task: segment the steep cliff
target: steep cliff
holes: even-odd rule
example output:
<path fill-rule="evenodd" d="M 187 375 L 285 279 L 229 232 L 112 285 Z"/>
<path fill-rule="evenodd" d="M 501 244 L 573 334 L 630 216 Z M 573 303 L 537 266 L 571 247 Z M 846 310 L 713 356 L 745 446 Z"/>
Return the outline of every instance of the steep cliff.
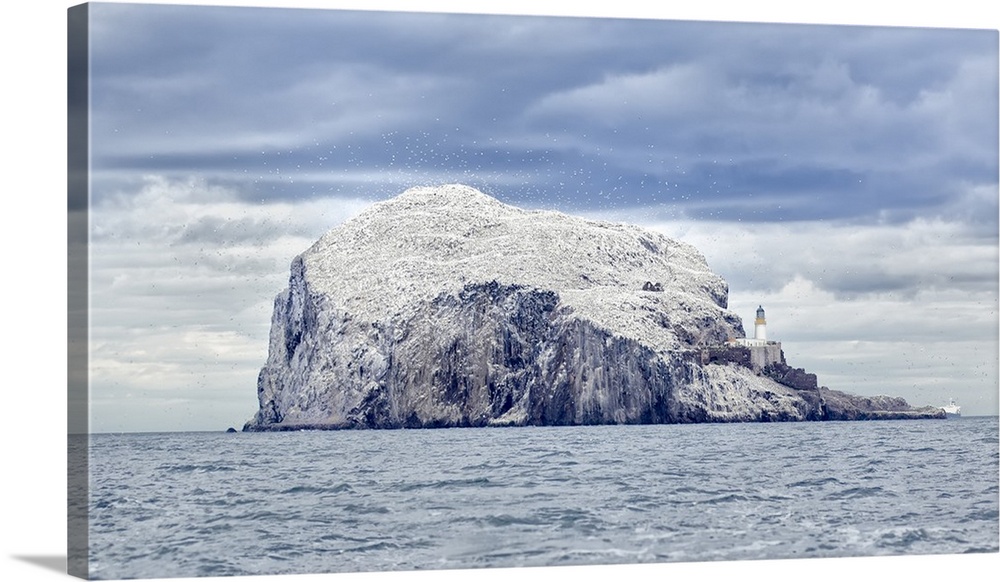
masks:
<path fill-rule="evenodd" d="M 453 185 L 412 189 L 365 212 L 329 232 L 292 262 L 289 287 L 275 299 L 268 359 L 258 378 L 259 410 L 243 430 L 285 430 L 301 428 L 374 428 L 829 419 L 842 400 L 807 394 L 801 387 L 731 361 L 705 363 L 700 349 L 743 334 L 741 319 L 727 311 L 728 288 L 694 247 L 633 226 L 592 221 L 553 212 L 527 211 L 504 204 L 469 187 Z"/>

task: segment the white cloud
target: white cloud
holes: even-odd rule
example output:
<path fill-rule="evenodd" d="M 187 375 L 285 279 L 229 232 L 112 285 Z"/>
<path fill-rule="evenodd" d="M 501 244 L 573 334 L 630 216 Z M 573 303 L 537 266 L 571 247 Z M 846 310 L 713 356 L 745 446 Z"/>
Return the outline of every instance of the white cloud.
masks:
<path fill-rule="evenodd" d="M 589 119 L 595 126 L 608 125 L 612 126 L 623 119 L 641 115 L 651 120 L 680 117 L 711 107 L 719 87 L 719 80 L 713 72 L 698 64 L 678 64 L 643 73 L 610 75 L 598 83 L 562 91 L 544 96 L 525 113 L 529 116 L 564 115 L 577 116 Z"/>
<path fill-rule="evenodd" d="M 196 417 L 225 418 L 228 425 L 241 424 L 255 409 L 256 372 L 265 360 L 273 298 L 287 283 L 289 262 L 330 228 L 353 215 L 370 202 L 362 200 L 312 199 L 293 204 L 285 202 L 258 204 L 241 201 L 236 192 L 198 179 L 174 181 L 152 176 L 133 192 L 121 192 L 96 205 L 92 211 L 91 270 L 91 377 L 93 401 L 92 431 L 182 430 L 192 425 L 211 429 L 190 416 L 177 415 L 161 405 L 164 399 L 181 398 L 205 402 Z M 110 403 L 128 397 L 131 409 L 142 410 L 141 418 L 125 414 Z"/>
<path fill-rule="evenodd" d="M 980 161 L 996 163 L 996 149 L 983 147 L 988 144 L 997 144 L 997 89 L 998 79 L 997 58 L 995 54 L 990 57 L 971 57 L 959 63 L 949 83 L 939 88 L 930 88 L 921 92 L 920 98 L 913 108 L 921 117 L 940 126 L 941 131 L 935 136 L 941 140 L 935 147 L 957 156 L 971 156 Z"/>
<path fill-rule="evenodd" d="M 995 292 L 998 269 L 998 248 L 995 236 L 982 235 L 964 223 L 937 218 L 919 218 L 903 224 L 858 224 L 834 221 L 763 223 L 688 221 L 652 223 L 637 216 L 635 220 L 693 244 L 705 253 L 711 266 L 739 289 L 771 292 L 800 277 L 841 298 L 883 293 L 911 299 L 921 291 Z M 616 216 L 626 218 L 637 213 L 623 213 Z"/>

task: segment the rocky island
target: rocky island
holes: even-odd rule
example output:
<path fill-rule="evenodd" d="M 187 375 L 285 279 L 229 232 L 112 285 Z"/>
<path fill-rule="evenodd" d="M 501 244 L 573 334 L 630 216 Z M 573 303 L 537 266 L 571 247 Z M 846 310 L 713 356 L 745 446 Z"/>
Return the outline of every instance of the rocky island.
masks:
<path fill-rule="evenodd" d="M 467 186 L 414 188 L 369 209 L 327 233 L 292 262 L 288 288 L 275 298 L 268 358 L 257 379 L 258 410 L 243 431 L 322 429 L 836 420 L 944 417 L 943 411 L 931 407 L 915 409 L 899 398 L 856 396 L 818 386 L 814 375 L 787 365 L 779 345 L 759 346 L 738 343 L 745 335 L 740 317 L 727 310 L 728 287 L 694 247 L 636 226 L 595 221 L 548 211 L 529 211 L 510 206 Z"/>

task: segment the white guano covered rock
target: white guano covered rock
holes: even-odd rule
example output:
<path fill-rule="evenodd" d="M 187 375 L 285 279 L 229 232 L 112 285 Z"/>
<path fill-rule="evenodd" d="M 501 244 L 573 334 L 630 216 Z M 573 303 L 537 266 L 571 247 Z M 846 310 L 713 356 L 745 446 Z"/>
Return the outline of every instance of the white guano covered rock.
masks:
<path fill-rule="evenodd" d="M 371 208 L 327 233 L 292 262 L 289 287 L 275 299 L 268 359 L 257 381 L 260 409 L 244 430 L 281 430 L 297 428 L 373 428 L 773 420 L 806 418 L 809 407 L 794 391 L 736 364 L 705 364 L 698 349 L 744 335 L 740 319 L 726 310 L 728 287 L 694 247 L 634 226 L 595 221 L 547 211 L 529 211 L 506 205 L 470 187 L 448 185 L 413 189 Z"/>

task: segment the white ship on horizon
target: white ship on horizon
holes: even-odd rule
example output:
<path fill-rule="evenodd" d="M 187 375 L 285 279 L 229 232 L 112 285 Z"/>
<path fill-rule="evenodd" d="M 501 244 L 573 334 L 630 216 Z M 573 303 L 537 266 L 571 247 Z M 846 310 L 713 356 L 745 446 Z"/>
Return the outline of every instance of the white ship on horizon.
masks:
<path fill-rule="evenodd" d="M 953 398 L 949 400 L 949 404 L 940 408 L 946 413 L 946 417 L 951 418 L 956 418 L 961 416 L 961 407 L 955 403 Z"/>

